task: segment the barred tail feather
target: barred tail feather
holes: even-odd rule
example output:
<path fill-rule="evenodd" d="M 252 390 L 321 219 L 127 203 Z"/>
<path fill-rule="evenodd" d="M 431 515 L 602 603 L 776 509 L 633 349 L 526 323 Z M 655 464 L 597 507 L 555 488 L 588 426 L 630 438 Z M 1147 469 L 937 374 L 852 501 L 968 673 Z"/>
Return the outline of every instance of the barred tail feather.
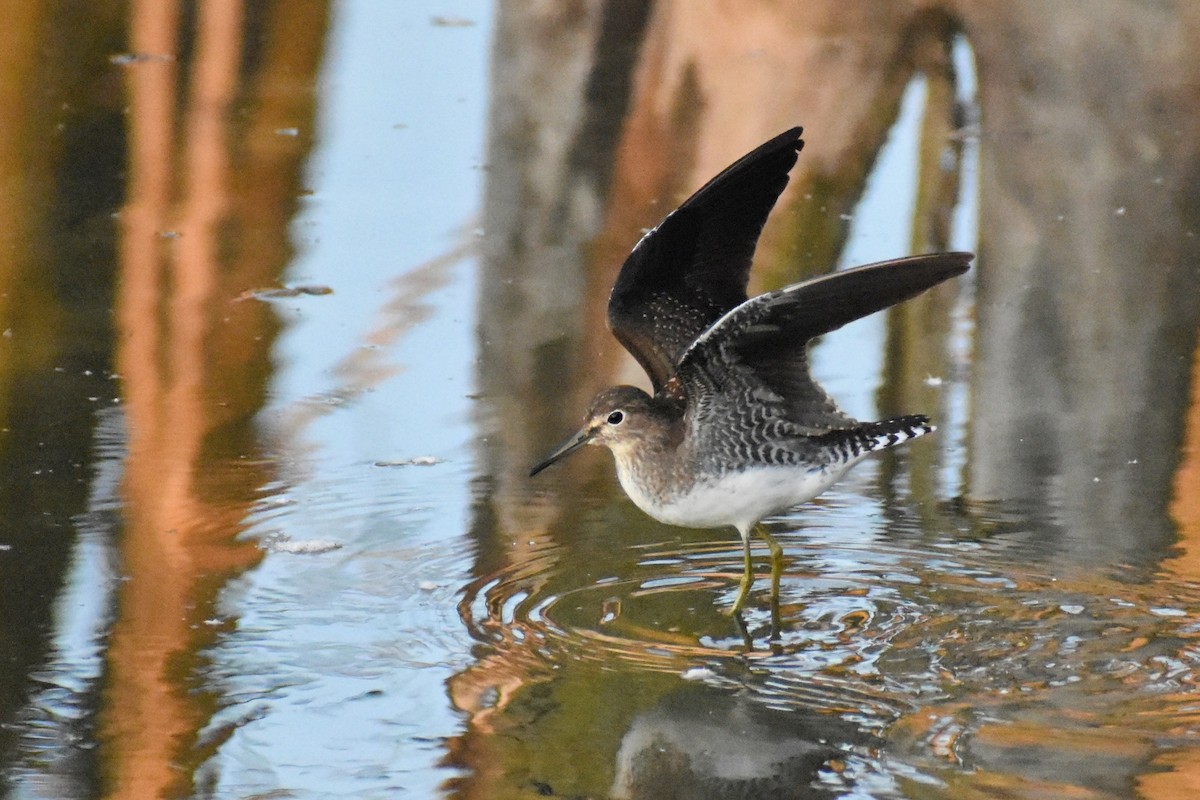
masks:
<path fill-rule="evenodd" d="M 879 422 L 864 424 L 860 429 L 866 450 L 870 451 L 895 446 L 915 438 L 934 432 L 936 428 L 925 415 L 908 415 Z"/>
<path fill-rule="evenodd" d="M 895 446 L 935 431 L 936 428 L 925 415 L 908 415 L 877 422 L 863 423 L 852 428 L 832 431 L 817 438 L 821 445 L 833 453 L 842 461 L 855 461 L 871 452 Z"/>

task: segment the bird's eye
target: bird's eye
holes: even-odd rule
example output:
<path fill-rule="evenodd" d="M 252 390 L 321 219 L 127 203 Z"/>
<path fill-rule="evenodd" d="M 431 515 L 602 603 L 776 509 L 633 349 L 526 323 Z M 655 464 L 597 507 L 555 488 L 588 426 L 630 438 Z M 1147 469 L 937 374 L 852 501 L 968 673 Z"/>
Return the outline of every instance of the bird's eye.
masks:
<path fill-rule="evenodd" d="M 607 423 L 611 425 L 618 425 L 622 423 L 625 417 L 624 412 L 617 410 L 610 413 L 607 418 Z"/>

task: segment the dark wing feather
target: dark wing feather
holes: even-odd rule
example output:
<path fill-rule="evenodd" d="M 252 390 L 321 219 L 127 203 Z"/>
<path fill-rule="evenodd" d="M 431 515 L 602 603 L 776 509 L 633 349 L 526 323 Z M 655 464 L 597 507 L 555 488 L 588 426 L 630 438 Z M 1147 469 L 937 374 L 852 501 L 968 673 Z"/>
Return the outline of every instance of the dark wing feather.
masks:
<path fill-rule="evenodd" d="M 788 175 L 802 147 L 801 130 L 798 126 L 761 145 L 713 178 L 639 241 L 623 265 L 609 298 L 608 319 L 612 332 L 648 373 L 657 393 L 675 373 L 677 361 L 691 343 L 725 313 L 746 301 L 746 287 L 755 247 L 769 213 L 788 182 Z"/>
<path fill-rule="evenodd" d="M 943 253 L 904 258 L 833 273 L 753 298 L 726 314 L 695 341 L 682 357 L 677 371 L 690 408 L 703 417 L 708 409 L 751 402 L 767 405 L 773 415 L 794 425 L 800 433 L 812 434 L 851 426 L 856 421 L 841 411 L 809 374 L 807 343 L 813 338 L 912 297 L 968 269 L 973 256 L 968 253 Z M 723 397 L 720 403 L 710 402 L 717 396 Z"/>

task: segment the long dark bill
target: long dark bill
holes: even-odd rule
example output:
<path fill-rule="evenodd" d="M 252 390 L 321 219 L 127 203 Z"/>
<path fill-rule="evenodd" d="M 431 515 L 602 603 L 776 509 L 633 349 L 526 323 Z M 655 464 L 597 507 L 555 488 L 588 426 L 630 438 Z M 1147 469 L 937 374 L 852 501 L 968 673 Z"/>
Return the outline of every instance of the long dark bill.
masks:
<path fill-rule="evenodd" d="M 530 477 L 536 476 L 541 471 L 588 443 L 594 435 L 593 431 L 587 428 L 583 428 L 568 439 L 544 460 L 533 467 L 529 473 Z"/>

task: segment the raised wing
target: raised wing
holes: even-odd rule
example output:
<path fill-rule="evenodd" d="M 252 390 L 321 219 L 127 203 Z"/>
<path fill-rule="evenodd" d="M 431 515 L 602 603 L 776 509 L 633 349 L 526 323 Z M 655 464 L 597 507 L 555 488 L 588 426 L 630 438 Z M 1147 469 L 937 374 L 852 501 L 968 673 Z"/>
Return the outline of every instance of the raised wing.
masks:
<path fill-rule="evenodd" d="M 675 373 L 677 361 L 690 344 L 724 314 L 746 301 L 746 286 L 756 244 L 769 213 L 788 182 L 788 175 L 802 147 L 802 128 L 796 127 L 764 143 L 713 178 L 639 241 L 624 264 L 613 287 L 608 306 L 608 321 L 612 332 L 648 373 L 657 393 Z"/>
<path fill-rule="evenodd" d="M 677 374 L 692 413 L 703 416 L 712 396 L 751 398 L 801 433 L 810 435 L 855 424 L 855 420 L 843 413 L 810 375 L 806 348 L 810 339 L 836 329 L 849 322 L 901 302 L 969 269 L 973 254 L 956 252 L 907 257 L 829 274 L 753 298 L 731 310 L 704 332 L 681 357 Z M 737 407 L 740 403 L 722 402 L 717 407 Z"/>

